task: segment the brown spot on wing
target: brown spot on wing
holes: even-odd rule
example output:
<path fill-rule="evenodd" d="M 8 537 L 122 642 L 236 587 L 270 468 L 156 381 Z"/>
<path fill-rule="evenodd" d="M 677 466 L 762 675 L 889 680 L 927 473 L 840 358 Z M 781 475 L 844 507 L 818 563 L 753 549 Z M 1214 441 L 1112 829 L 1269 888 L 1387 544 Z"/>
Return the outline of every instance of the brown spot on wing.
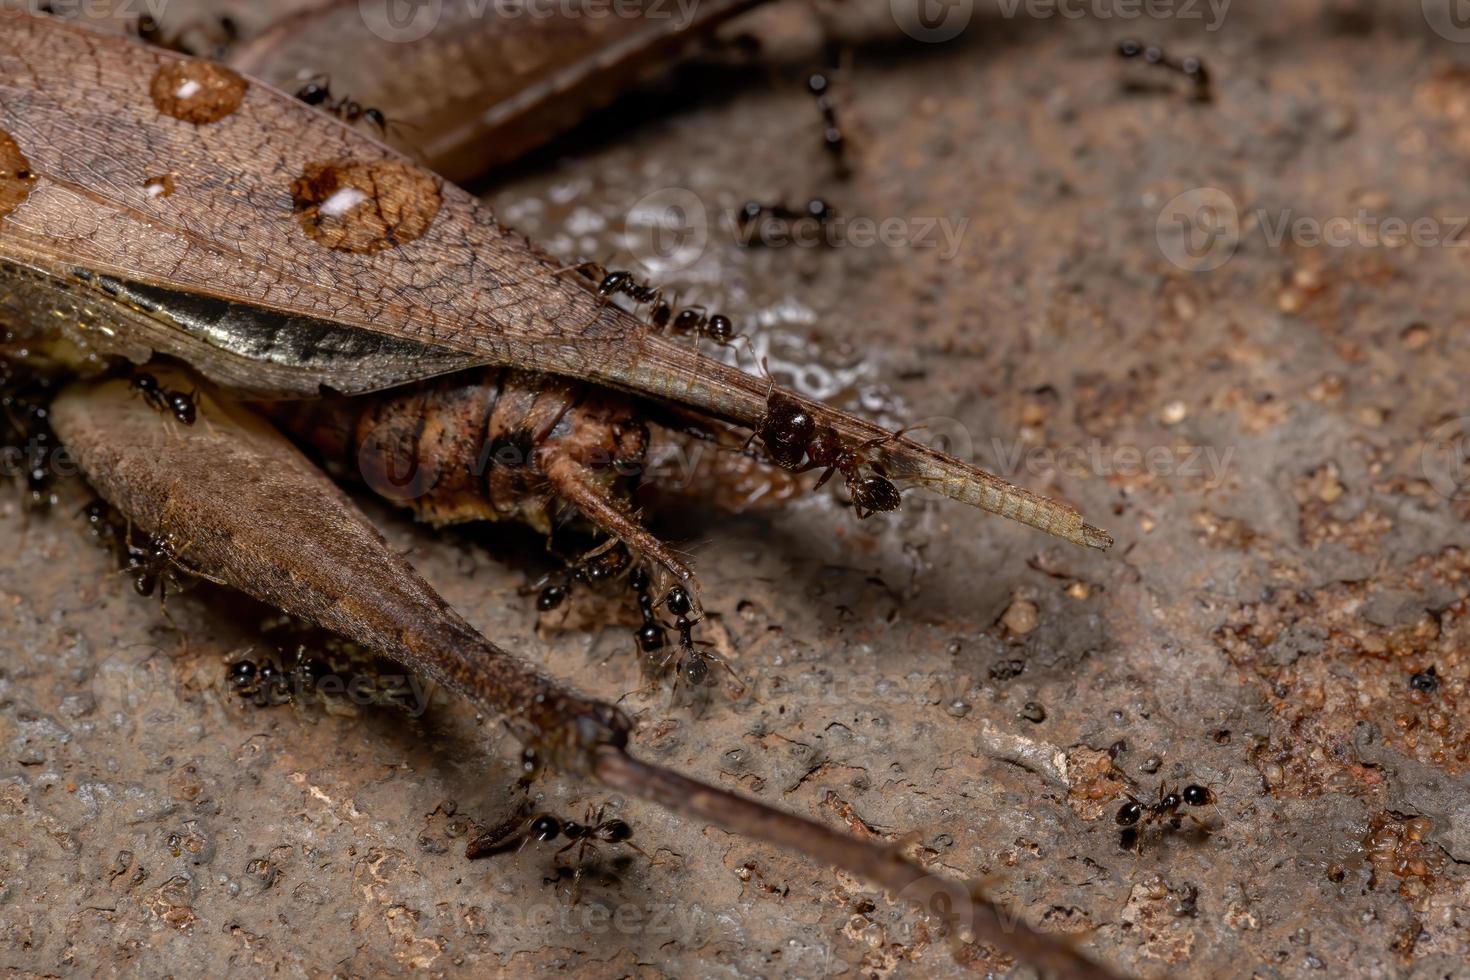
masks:
<path fill-rule="evenodd" d="M 415 241 L 429 230 L 444 201 L 437 180 L 421 169 L 406 162 L 391 159 L 365 162 L 342 160 L 309 164 L 292 186 L 292 199 L 304 230 L 315 242 L 338 251 L 369 253 Z"/>
<path fill-rule="evenodd" d="M 171 196 L 176 188 L 176 182 L 173 173 L 151 177 L 145 181 L 144 188 L 150 198 L 165 197 Z"/>
<path fill-rule="evenodd" d="M 0 220 L 14 211 L 28 196 L 36 181 L 36 176 L 30 168 L 29 162 L 13 139 L 6 133 L 0 131 Z"/>
<path fill-rule="evenodd" d="M 182 60 L 164 63 L 155 74 L 151 86 L 152 99 L 160 112 L 195 125 L 204 125 L 216 122 L 232 114 L 240 107 L 249 85 L 245 78 L 228 68 L 208 61 Z"/>

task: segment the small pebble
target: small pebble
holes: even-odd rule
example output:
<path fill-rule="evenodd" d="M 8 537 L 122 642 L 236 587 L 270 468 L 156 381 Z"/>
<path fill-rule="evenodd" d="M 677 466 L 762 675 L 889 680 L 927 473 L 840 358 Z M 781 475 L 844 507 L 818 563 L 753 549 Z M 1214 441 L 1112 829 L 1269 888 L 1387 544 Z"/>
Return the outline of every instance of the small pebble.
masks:
<path fill-rule="evenodd" d="M 1046 717 L 1046 711 L 1043 705 L 1037 702 L 1032 701 L 1025 704 L 1021 713 L 1023 718 L 1034 723 L 1040 723 L 1044 721 Z"/>
<path fill-rule="evenodd" d="M 1039 620 L 1039 611 L 1037 605 L 1027 600 L 1020 599 L 1013 601 L 1002 617 L 1002 621 L 1008 630 L 1018 635 L 1027 635 L 1037 627 Z"/>
<path fill-rule="evenodd" d="M 1146 774 L 1154 774 L 1160 770 L 1162 762 L 1161 758 L 1156 755 L 1149 755 L 1140 765 L 1140 771 Z"/>
<path fill-rule="evenodd" d="M 1183 422 L 1187 417 L 1188 411 L 1184 401 L 1175 399 L 1169 402 L 1164 406 L 1160 414 L 1160 421 L 1167 426 L 1173 426 Z"/>

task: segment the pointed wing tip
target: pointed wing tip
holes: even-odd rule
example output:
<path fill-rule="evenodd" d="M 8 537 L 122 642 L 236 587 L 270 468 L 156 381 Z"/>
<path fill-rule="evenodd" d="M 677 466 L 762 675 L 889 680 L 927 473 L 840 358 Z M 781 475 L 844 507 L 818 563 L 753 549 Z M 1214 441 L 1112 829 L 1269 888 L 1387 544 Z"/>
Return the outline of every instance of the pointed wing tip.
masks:
<path fill-rule="evenodd" d="M 1102 529 L 1083 522 L 1081 526 L 1081 543 L 1089 547 L 1102 551 L 1107 551 L 1113 546 L 1114 542 L 1112 535 Z"/>

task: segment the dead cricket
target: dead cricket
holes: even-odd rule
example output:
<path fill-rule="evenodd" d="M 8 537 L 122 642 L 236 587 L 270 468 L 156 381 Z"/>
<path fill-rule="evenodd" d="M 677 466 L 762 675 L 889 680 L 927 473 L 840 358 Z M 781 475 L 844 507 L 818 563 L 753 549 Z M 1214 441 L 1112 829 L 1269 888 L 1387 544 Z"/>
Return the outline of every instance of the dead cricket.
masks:
<path fill-rule="evenodd" d="M 648 447 L 649 420 L 664 409 L 722 439 L 741 427 L 772 467 L 842 476 L 859 514 L 897 510 L 905 488 L 924 487 L 1088 547 L 1107 548 L 1112 540 L 1069 507 L 1016 487 L 980 469 L 710 358 L 613 302 L 588 278 L 507 227 L 476 199 L 363 131 L 225 65 L 94 32 L 52 17 L 0 11 L 0 305 L 10 370 L 37 379 L 27 394 L 100 495 L 156 547 L 139 558 L 138 576 L 154 581 L 172 568 L 218 581 L 402 663 L 502 720 L 534 762 L 848 870 L 933 911 L 964 938 L 987 943 L 1060 976 L 1099 976 L 1100 970 L 1072 947 L 1007 919 L 979 890 L 929 873 L 894 847 L 859 839 L 637 759 L 628 750 L 632 721 L 617 707 L 585 697 L 475 632 L 386 543 L 346 494 L 269 420 L 428 521 L 517 520 L 544 531 L 577 519 L 625 555 L 608 574 L 626 580 L 640 598 L 642 649 L 693 682 L 710 671 L 693 633 L 702 615 L 698 579 L 687 562 L 649 532 L 629 506 L 629 490 Z M 578 844 L 627 841 L 622 827 L 599 820 L 567 837 Z"/>

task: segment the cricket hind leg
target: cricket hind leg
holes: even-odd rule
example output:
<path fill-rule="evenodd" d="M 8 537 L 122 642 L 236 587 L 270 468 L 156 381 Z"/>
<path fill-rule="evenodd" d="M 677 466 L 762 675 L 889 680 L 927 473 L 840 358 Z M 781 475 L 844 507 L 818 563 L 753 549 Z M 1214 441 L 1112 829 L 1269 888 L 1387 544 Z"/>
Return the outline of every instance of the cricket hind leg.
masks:
<path fill-rule="evenodd" d="M 700 611 L 698 581 L 692 569 L 673 549 L 650 531 L 633 515 L 624 510 L 606 491 L 594 472 L 567 454 L 547 453 L 543 462 L 544 475 L 558 496 L 604 533 L 621 541 L 632 551 L 660 569 L 671 584 L 681 586 L 690 596 L 696 617 Z"/>

